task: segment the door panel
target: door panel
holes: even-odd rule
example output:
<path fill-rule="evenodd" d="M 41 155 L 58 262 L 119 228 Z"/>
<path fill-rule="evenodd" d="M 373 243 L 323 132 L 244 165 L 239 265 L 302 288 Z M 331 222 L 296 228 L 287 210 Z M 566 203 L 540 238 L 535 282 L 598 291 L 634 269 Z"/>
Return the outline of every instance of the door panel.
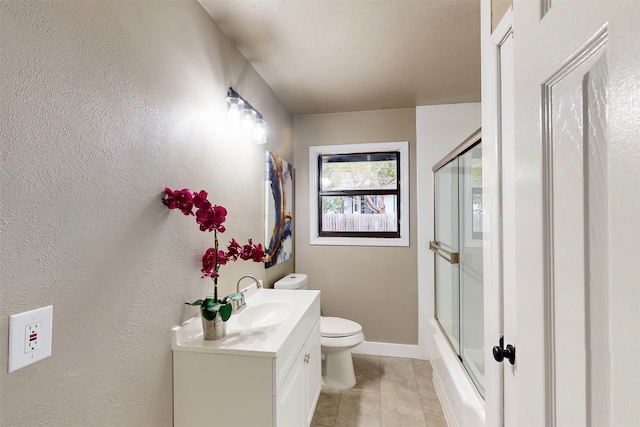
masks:
<path fill-rule="evenodd" d="M 549 388 L 554 390 L 554 400 L 547 402 L 555 413 L 556 425 L 587 425 L 587 378 L 591 369 L 588 365 L 586 352 L 589 330 L 590 316 L 586 301 L 591 282 L 586 276 L 586 254 L 589 249 L 587 222 L 592 213 L 585 203 L 589 198 L 588 180 L 591 168 L 601 169 L 602 165 L 594 165 L 586 151 L 592 143 L 605 145 L 605 141 L 594 136 L 606 127 L 606 89 L 605 41 L 597 39 L 595 44 L 589 46 L 545 85 L 543 133 L 547 136 L 545 143 L 544 173 L 548 180 L 545 201 L 549 222 L 546 237 L 549 275 L 545 283 L 548 303 L 547 326 Z M 598 152 L 607 147 L 598 147 Z"/>
<path fill-rule="evenodd" d="M 517 133 L 515 144 L 515 271 L 517 311 L 517 359 L 515 377 L 516 401 L 508 401 L 512 390 L 505 380 L 505 408 L 515 408 L 519 426 L 631 426 L 636 424 L 640 414 L 637 403 L 640 370 L 633 354 L 639 351 L 638 340 L 629 338 L 629 333 L 640 320 L 637 309 L 640 293 L 637 282 L 640 272 L 637 249 L 640 238 L 640 194 L 638 190 L 640 157 L 640 105 L 639 2 L 623 1 L 579 1 L 556 0 L 550 2 L 522 1 L 514 2 L 515 116 Z"/>

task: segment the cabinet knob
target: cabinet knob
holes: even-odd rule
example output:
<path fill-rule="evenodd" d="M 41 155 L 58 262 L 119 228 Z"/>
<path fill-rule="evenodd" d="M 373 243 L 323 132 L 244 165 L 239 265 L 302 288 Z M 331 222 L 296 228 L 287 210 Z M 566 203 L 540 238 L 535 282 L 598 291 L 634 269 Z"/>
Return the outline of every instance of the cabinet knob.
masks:
<path fill-rule="evenodd" d="M 308 364 L 310 360 L 310 355 L 311 357 L 310 353 L 306 353 L 304 358 L 304 362 Z"/>

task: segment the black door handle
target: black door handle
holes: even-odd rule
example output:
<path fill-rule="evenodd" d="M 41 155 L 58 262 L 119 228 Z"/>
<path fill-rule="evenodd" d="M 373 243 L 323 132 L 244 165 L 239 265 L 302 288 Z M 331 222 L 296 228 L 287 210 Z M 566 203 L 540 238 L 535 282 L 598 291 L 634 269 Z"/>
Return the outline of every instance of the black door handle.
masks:
<path fill-rule="evenodd" d="M 493 355 L 494 359 L 498 362 L 502 362 L 505 358 L 510 362 L 513 366 L 515 362 L 516 353 L 514 345 L 509 344 L 503 349 L 503 338 L 500 338 L 500 346 L 493 346 Z"/>

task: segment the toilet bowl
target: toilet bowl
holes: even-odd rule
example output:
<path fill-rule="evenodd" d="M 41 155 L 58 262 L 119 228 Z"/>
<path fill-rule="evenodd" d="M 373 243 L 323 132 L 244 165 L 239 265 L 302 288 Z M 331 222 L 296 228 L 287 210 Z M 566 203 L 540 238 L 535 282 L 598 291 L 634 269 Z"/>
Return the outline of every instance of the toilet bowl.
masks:
<path fill-rule="evenodd" d="M 361 325 L 350 320 L 334 317 L 321 317 L 321 352 L 324 358 L 323 375 L 323 386 L 327 388 L 343 390 L 349 389 L 355 386 L 356 381 L 351 352 L 351 349 L 358 345 L 364 340 L 364 336 Z"/>
<path fill-rule="evenodd" d="M 323 361 L 322 377 L 323 387 L 340 390 L 349 389 L 356 385 L 356 381 L 351 352 L 351 349 L 363 342 L 364 338 L 361 325 L 353 321 L 336 317 L 320 317 L 321 350 Z M 295 273 L 278 280 L 274 285 L 274 289 L 306 289 L 308 281 L 307 275 Z"/>

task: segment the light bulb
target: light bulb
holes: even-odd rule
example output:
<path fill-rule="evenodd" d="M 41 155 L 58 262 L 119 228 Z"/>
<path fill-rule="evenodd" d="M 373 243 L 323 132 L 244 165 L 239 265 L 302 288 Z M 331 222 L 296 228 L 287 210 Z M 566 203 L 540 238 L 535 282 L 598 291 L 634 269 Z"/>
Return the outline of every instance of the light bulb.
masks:
<path fill-rule="evenodd" d="M 261 118 L 257 118 L 256 121 L 255 125 L 253 129 L 253 136 L 257 143 L 260 144 L 265 144 L 266 142 L 266 124 L 265 120 Z"/>
<path fill-rule="evenodd" d="M 238 124 L 240 120 L 240 113 L 244 105 L 244 101 L 237 97 L 232 96 L 228 96 L 225 100 L 228 106 L 228 117 L 229 121 L 233 124 Z"/>
<path fill-rule="evenodd" d="M 229 106 L 228 114 L 228 118 L 231 123 L 235 124 L 239 123 L 240 117 L 240 113 L 237 105 L 234 104 Z"/>
<path fill-rule="evenodd" d="M 245 133 L 250 134 L 252 131 L 255 123 L 256 117 L 256 112 L 253 110 L 249 108 L 244 108 L 243 116 L 242 121 L 242 128 Z"/>

